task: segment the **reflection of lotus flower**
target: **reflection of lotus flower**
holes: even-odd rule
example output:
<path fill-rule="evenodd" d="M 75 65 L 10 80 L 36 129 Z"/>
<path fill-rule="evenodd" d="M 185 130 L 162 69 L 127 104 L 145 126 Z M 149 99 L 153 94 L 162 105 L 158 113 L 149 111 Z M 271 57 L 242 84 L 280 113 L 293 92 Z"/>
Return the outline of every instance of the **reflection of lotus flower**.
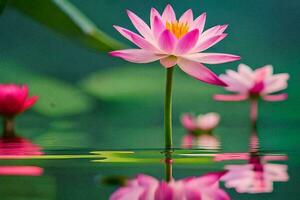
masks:
<path fill-rule="evenodd" d="M 228 188 L 235 188 L 237 192 L 242 193 L 267 193 L 273 191 L 273 182 L 285 182 L 289 180 L 289 177 L 287 171 L 288 166 L 284 164 L 279 164 L 267 163 L 270 161 L 284 161 L 288 159 L 287 155 L 282 155 L 278 154 L 274 155 L 260 155 L 259 150 L 259 139 L 257 134 L 256 125 L 255 125 L 249 141 L 250 153 L 233 153 L 217 154 L 215 157 L 215 161 L 238 160 L 246 160 L 249 164 L 235 165 L 226 165 L 225 168 L 228 172 L 220 179 L 225 182 L 225 186 Z"/>
<path fill-rule="evenodd" d="M 26 139 L 18 137 L 14 137 L 16 138 L 0 138 L 0 159 L 20 159 L 25 158 L 36 155 L 43 155 L 42 148 L 37 145 L 34 144 L 30 141 Z M 9 175 L 26 176 L 38 176 L 42 175 L 44 170 L 42 168 L 35 166 L 0 166 L 0 175 L 5 175 L 5 176 Z"/>
<path fill-rule="evenodd" d="M 259 140 L 255 131 L 251 136 L 249 145 L 250 149 L 250 153 L 237 153 L 217 154 L 214 161 L 237 160 L 247 160 L 249 164 L 239 165 L 228 165 L 224 168 L 229 171 L 222 177 L 222 180 L 225 181 L 225 186 L 229 188 L 235 188 L 237 192 L 242 193 L 265 193 L 273 191 L 273 182 L 277 181 L 284 182 L 288 181 L 289 177 L 287 171 L 287 165 L 281 164 L 272 164 L 267 161 L 282 161 L 287 160 L 287 156 L 283 155 L 266 155 L 260 156 L 258 152 L 259 146 Z"/>
<path fill-rule="evenodd" d="M 0 166 L 0 177 L 1 175 L 6 176 L 41 176 L 43 173 L 43 168 L 34 166 Z"/>
<path fill-rule="evenodd" d="M 7 117 L 11 117 L 23 112 L 29 108 L 34 105 L 37 100 L 38 97 L 36 96 L 29 97 L 28 94 L 28 86 L 26 85 L 21 86 L 13 84 L 0 84 L 0 115 L 6 116 Z"/>
<path fill-rule="evenodd" d="M 273 191 L 273 182 L 277 181 L 284 182 L 288 181 L 289 178 L 287 172 L 287 166 L 283 164 L 272 164 L 268 163 L 264 164 L 261 164 L 259 158 L 251 158 L 250 164 L 240 165 L 227 165 L 226 168 L 228 171 L 222 178 L 223 181 L 225 181 L 225 186 L 229 188 L 235 188 L 237 192 L 242 193 L 265 193 Z"/>
<path fill-rule="evenodd" d="M 192 115 L 188 114 L 184 114 L 181 119 L 182 125 L 187 129 L 189 133 L 184 136 L 182 142 L 182 147 L 185 148 L 190 148 L 194 147 L 206 149 L 218 149 L 220 145 L 220 143 L 218 139 L 213 135 L 212 136 L 212 131 L 218 124 L 220 120 L 220 117 L 218 113 L 214 113 L 212 112 L 202 115 L 200 115 L 196 117 Z"/>
<path fill-rule="evenodd" d="M 183 138 L 182 143 L 182 147 L 185 148 L 190 148 L 194 147 L 204 149 L 218 149 L 220 146 L 220 142 L 216 136 L 209 134 L 205 134 L 198 136 L 197 136 L 190 134 L 186 134 Z"/>
<path fill-rule="evenodd" d="M 287 80 L 289 79 L 289 75 L 286 73 L 284 73 L 273 75 L 273 68 L 271 65 L 267 65 L 261 68 L 256 69 L 254 71 L 245 64 L 239 64 L 237 72 L 230 70 L 227 71 L 227 74 L 221 75 L 220 78 L 228 85 L 225 89 L 232 92 L 236 92 L 239 94 L 229 95 L 215 95 L 214 98 L 221 101 L 240 101 L 245 100 L 249 98 L 255 98 L 260 97 L 267 101 L 281 101 L 287 99 L 287 94 L 271 94 L 282 90 L 287 87 Z"/>
<path fill-rule="evenodd" d="M 110 53 L 113 56 L 119 57 L 125 60 L 136 63 L 148 63 L 159 60 L 164 67 L 169 68 L 177 64 L 184 72 L 197 79 L 205 82 L 211 84 L 224 86 L 225 84 L 212 72 L 201 63 L 212 64 L 219 64 L 238 60 L 241 58 L 235 55 L 215 53 L 199 53 L 214 45 L 223 39 L 228 35 L 223 33 L 227 27 L 227 25 L 221 25 L 215 26 L 203 32 L 206 18 L 206 14 L 204 13 L 194 20 L 193 17 L 193 13 L 191 9 L 188 10 L 177 20 L 173 9 L 171 5 L 167 5 L 162 15 L 154 8 L 151 9 L 150 18 L 150 27 L 141 19 L 136 15 L 130 11 L 126 11 L 131 21 L 141 36 L 131 31 L 115 25 L 115 27 L 119 33 L 139 47 L 139 49 L 130 49 L 114 51 Z"/>
<path fill-rule="evenodd" d="M 139 200 L 143 199 L 154 200 L 195 200 L 199 199 L 204 200 L 212 200 L 216 199 L 221 200 L 229 200 L 230 198 L 226 192 L 219 188 L 219 179 L 223 173 L 211 173 L 200 177 L 193 177 L 180 180 L 176 181 L 173 180 L 168 183 L 163 181 L 160 181 L 150 176 L 144 175 L 140 175 L 136 178 L 129 181 L 125 186 L 120 188 L 115 192 L 111 195 L 110 200 Z"/>
<path fill-rule="evenodd" d="M 16 137 L 14 138 L 0 138 L 0 158 L 2 159 L 9 158 L 7 159 L 16 158 L 21 158 L 36 155 L 43 155 L 42 148 L 35 144 L 34 144 L 29 140 L 20 137 Z"/>
<path fill-rule="evenodd" d="M 188 131 L 192 132 L 199 131 L 208 132 L 214 129 L 218 124 L 220 120 L 220 118 L 219 114 L 215 113 L 211 112 L 213 113 L 209 113 L 202 115 L 197 116 L 199 117 L 195 117 L 189 114 L 184 114 L 181 120 L 182 124 Z"/>

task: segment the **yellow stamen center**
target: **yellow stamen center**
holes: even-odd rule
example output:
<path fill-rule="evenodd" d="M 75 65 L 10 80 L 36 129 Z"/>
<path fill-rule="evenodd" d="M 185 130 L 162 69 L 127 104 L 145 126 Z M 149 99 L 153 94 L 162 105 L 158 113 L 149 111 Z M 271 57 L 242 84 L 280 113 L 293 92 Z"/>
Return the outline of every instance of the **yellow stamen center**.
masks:
<path fill-rule="evenodd" d="M 175 35 L 178 40 L 180 38 L 188 32 L 189 28 L 189 24 L 186 22 L 184 23 L 176 21 L 172 21 L 174 22 L 166 22 L 166 28 Z"/>

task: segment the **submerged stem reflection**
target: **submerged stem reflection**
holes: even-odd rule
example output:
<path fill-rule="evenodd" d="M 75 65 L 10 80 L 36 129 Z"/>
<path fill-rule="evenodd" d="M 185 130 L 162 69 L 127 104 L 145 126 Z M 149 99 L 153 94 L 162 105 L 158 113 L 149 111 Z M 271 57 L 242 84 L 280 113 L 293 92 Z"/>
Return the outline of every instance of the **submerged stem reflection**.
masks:
<path fill-rule="evenodd" d="M 165 154 L 165 173 L 166 181 L 169 182 L 173 179 L 173 173 L 172 175 L 173 171 L 172 164 L 173 163 L 172 156 L 172 151 L 166 151 Z"/>

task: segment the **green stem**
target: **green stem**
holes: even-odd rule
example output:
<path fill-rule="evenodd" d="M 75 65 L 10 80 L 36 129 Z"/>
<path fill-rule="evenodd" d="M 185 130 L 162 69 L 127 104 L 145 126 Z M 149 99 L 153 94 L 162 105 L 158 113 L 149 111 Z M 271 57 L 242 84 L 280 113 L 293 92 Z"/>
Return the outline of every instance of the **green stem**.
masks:
<path fill-rule="evenodd" d="M 165 99 L 164 116 L 164 120 L 165 138 L 165 146 L 166 150 L 168 150 L 172 149 L 172 87 L 173 71 L 173 67 L 169 68 L 167 68 L 166 79 L 166 84 Z"/>
<path fill-rule="evenodd" d="M 5 117 L 3 121 L 3 137 L 6 138 L 13 138 L 17 135 L 15 135 L 14 126 L 14 118 L 12 117 Z"/>

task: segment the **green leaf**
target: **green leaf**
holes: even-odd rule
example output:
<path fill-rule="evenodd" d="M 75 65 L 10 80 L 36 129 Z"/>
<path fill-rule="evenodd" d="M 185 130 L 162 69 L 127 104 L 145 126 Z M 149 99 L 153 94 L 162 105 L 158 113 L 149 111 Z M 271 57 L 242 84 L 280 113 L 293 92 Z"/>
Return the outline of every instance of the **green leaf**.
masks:
<path fill-rule="evenodd" d="M 31 88 L 32 94 L 36 94 L 40 96 L 39 101 L 34 108 L 39 112 L 51 116 L 61 116 L 72 115 L 77 114 L 90 109 L 91 105 L 90 99 L 80 90 L 60 80 L 52 78 L 42 77 L 36 77 L 31 80 L 32 81 L 28 80 L 29 85 Z"/>
<path fill-rule="evenodd" d="M 86 137 L 86 133 L 84 132 L 77 131 L 63 130 L 51 130 L 51 128 L 48 132 L 44 133 L 43 134 L 36 137 L 35 136 L 34 142 L 39 143 L 37 144 L 42 144 L 44 148 L 52 148 L 50 149 L 59 148 L 71 148 L 75 146 L 77 147 L 81 147 L 83 148 L 88 146 L 91 142 L 89 141 L 89 137 Z"/>
<path fill-rule="evenodd" d="M 82 80 L 80 84 L 86 92 L 102 100 L 115 101 L 138 101 L 143 102 L 150 101 L 152 105 L 153 103 L 158 101 L 160 104 L 164 95 L 165 79 L 165 70 L 161 66 L 152 64 L 145 66 L 136 65 L 128 66 L 122 66 L 99 71 L 94 73 Z M 220 88 L 206 85 L 192 78 L 176 68 L 174 75 L 174 95 L 177 95 L 181 97 L 175 102 L 179 102 L 182 97 L 196 97 L 211 96 L 216 92 L 220 90 Z M 191 98 L 184 98 L 183 104 L 187 104 Z"/>
<path fill-rule="evenodd" d="M 108 51 L 116 49 L 123 48 L 123 45 L 106 34 L 97 28 L 95 24 L 91 21 L 83 14 L 76 7 L 66 0 L 10 0 L 9 3 L 18 10 L 23 13 L 29 16 L 33 19 L 55 31 L 59 33 L 74 39 L 77 39 L 87 46 L 98 51 Z"/>
<path fill-rule="evenodd" d="M 39 74 L 34 73 L 27 70 L 14 64 L 6 63 L 1 63 L 1 71 L 0 78 L 1 82 L 16 83 L 22 84 L 24 83 L 29 85 L 30 89 L 30 95 L 39 95 L 39 100 L 33 108 L 35 110 L 38 112 L 48 116 L 67 116 L 81 113 L 89 110 L 92 106 L 91 99 L 83 92 L 79 89 L 64 81 Z"/>

